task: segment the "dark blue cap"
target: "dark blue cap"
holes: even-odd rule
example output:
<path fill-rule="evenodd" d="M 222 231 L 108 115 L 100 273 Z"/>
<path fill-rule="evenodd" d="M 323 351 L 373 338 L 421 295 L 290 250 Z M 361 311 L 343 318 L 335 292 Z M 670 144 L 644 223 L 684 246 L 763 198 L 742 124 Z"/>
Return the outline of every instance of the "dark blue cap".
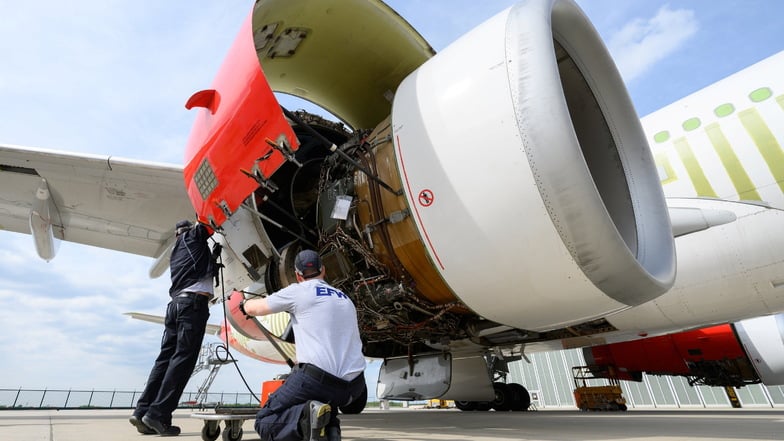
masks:
<path fill-rule="evenodd" d="M 307 249 L 299 252 L 294 261 L 295 269 L 300 275 L 307 276 L 313 276 L 321 273 L 322 263 L 318 253 L 312 250 Z"/>
<path fill-rule="evenodd" d="M 178 235 L 177 236 L 190 229 L 194 225 L 188 220 L 182 220 L 178 222 L 177 223 L 175 227 L 175 235 Z"/>

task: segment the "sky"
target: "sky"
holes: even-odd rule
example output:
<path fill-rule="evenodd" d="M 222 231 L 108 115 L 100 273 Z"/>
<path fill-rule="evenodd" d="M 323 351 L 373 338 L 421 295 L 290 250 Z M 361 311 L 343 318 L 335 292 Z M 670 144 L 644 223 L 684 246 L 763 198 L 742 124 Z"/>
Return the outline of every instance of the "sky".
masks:
<path fill-rule="evenodd" d="M 183 107 L 190 94 L 208 87 L 253 3 L 247 0 L 136 1 L 98 0 L 25 2 L 0 0 L 0 143 L 180 164 L 194 115 Z M 161 326 L 128 318 L 123 313 L 133 311 L 162 315 L 168 300 L 168 272 L 154 281 L 146 277 L 153 259 L 63 242 L 51 263 L 38 259 L 30 236 L 0 231 L 0 347 L 6 355 L 0 367 L 0 388 L 141 390 L 159 349 Z M 597 29 L 617 63 L 639 115 L 645 115 L 784 49 L 784 28 L 780 24 L 784 3 L 779 0 L 671 0 L 581 0 L 577 1 Z M 399 0 L 387 2 L 417 29 L 437 52 L 486 19 L 514 3 L 510 0 Z M 238 366 L 256 394 L 262 382 L 288 370 L 284 365 L 267 365 L 236 354 Z M 227 365 L 216 378 L 210 392 L 242 392 L 246 389 L 233 367 Z M 377 362 L 367 372 L 371 398 L 375 393 Z M 185 390 L 195 391 L 205 376 L 200 373 Z M 209 323 L 218 323 L 223 312 L 215 306 Z"/>

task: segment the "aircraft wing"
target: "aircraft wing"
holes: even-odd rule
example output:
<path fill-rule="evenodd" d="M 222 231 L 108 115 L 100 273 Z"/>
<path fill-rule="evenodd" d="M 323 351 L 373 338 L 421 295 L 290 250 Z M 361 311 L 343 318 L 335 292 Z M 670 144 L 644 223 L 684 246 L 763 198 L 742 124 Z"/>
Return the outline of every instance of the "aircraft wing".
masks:
<path fill-rule="evenodd" d="M 78 154 L 15 146 L 0 145 L 0 229 L 34 235 L 36 247 L 48 244 L 53 251 L 52 243 L 59 239 L 151 257 L 164 255 L 173 236 L 174 224 L 181 219 L 194 219 L 194 212 L 185 191 L 180 166 L 125 159 L 108 156 Z M 48 261 L 55 255 L 42 254 L 39 247 L 39 255 Z"/>
<path fill-rule="evenodd" d="M 165 320 L 165 317 L 161 316 L 142 313 L 134 312 L 129 312 L 124 314 L 127 315 L 134 319 L 151 322 L 151 323 L 164 324 Z M 220 335 L 221 326 L 212 324 L 206 324 L 206 335 Z"/>

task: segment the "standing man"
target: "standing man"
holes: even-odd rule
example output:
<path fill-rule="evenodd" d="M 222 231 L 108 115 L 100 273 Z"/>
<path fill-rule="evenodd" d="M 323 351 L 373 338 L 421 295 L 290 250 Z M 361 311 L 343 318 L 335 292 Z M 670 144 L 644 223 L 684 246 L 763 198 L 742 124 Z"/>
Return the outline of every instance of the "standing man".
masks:
<path fill-rule="evenodd" d="M 364 393 L 366 386 L 363 372 L 366 364 L 363 356 L 356 311 L 353 302 L 342 292 L 324 281 L 325 271 L 318 253 L 312 250 L 303 250 L 295 257 L 295 271 L 297 282 L 265 298 L 246 300 L 240 303 L 240 310 L 248 316 L 257 316 L 286 311 L 290 313 L 296 342 L 297 364 L 281 387 L 271 395 L 265 405 L 257 414 L 255 428 L 264 441 L 326 440 L 340 441 L 340 422 L 337 417 L 338 407 L 350 404 Z"/>
<path fill-rule="evenodd" d="M 184 220 L 177 223 L 175 230 L 176 240 L 170 259 L 170 272 L 172 284 L 169 293 L 172 299 L 167 306 L 160 352 L 149 375 L 145 389 L 139 398 L 135 410 L 129 420 L 141 434 L 158 434 L 164 436 L 175 436 L 180 434 L 180 428 L 171 424 L 173 411 L 177 408 L 179 400 L 196 364 L 200 350 L 209 314 L 209 301 L 213 295 L 213 278 L 217 269 L 215 260 L 220 253 L 220 244 L 211 252 L 207 241 L 212 233 L 203 225 Z"/>

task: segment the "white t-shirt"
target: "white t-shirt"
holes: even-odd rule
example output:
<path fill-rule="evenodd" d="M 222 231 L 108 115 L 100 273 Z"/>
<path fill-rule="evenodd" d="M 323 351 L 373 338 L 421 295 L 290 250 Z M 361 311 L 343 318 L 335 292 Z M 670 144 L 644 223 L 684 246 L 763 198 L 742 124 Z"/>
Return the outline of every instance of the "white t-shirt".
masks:
<path fill-rule="evenodd" d="M 356 310 L 352 302 L 343 292 L 332 287 L 324 281 L 316 278 L 291 285 L 267 297 L 267 303 L 272 312 L 290 311 L 296 343 L 297 363 L 310 363 L 333 375 L 348 381 L 357 377 L 365 368 L 366 363 L 362 351 L 362 345 L 359 333 Z"/>

